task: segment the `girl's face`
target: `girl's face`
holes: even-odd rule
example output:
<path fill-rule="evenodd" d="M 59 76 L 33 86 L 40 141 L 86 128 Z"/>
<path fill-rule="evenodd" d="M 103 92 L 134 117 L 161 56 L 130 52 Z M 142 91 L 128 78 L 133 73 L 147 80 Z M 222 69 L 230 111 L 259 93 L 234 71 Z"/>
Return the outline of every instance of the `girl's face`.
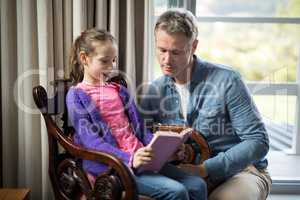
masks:
<path fill-rule="evenodd" d="M 84 72 L 84 80 L 85 80 L 91 83 L 103 83 L 109 78 L 109 74 L 111 73 L 113 69 L 116 64 L 117 58 L 117 49 L 116 44 L 110 41 L 102 41 L 100 42 L 95 42 L 92 44 L 94 47 L 94 52 L 90 55 L 85 57 Z"/>

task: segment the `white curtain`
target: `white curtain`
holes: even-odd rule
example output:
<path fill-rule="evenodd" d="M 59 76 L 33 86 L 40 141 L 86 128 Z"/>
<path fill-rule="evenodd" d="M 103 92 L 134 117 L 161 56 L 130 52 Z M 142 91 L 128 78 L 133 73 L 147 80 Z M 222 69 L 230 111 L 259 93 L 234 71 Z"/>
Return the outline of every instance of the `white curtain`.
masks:
<path fill-rule="evenodd" d="M 144 5 L 144 1 L 137 0 L 10 0 L 1 0 L 1 76 L 2 126 L 3 142 L 2 146 L 3 154 L 3 187 L 31 188 L 31 199 L 53 199 L 48 173 L 48 153 L 47 134 L 44 122 L 34 104 L 32 97 L 32 88 L 37 85 L 42 85 L 47 89 L 49 94 L 54 95 L 50 82 L 56 79 L 60 79 L 69 77 L 68 56 L 72 42 L 84 29 L 92 27 L 104 28 L 111 31 L 118 41 L 119 45 L 120 67 L 130 78 L 130 87 L 134 89 L 136 85 L 142 82 L 144 67 L 143 69 Z"/>

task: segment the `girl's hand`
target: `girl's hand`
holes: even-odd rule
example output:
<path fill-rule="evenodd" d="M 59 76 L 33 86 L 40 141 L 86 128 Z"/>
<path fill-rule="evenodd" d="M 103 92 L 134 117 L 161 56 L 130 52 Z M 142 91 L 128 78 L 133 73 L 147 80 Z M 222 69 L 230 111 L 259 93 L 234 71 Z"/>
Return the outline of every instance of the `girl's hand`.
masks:
<path fill-rule="evenodd" d="M 132 163 L 133 168 L 137 169 L 141 166 L 148 164 L 152 161 L 153 156 L 153 152 L 152 148 L 148 147 L 143 147 L 139 149 L 138 149 L 134 155 L 133 160 L 133 165 Z"/>

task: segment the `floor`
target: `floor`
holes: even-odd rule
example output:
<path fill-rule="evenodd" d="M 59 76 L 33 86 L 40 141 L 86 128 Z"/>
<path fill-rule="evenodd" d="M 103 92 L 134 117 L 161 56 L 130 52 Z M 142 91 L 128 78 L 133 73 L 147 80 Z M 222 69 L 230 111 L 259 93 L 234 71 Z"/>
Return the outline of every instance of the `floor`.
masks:
<path fill-rule="evenodd" d="M 273 180 L 295 180 L 300 181 L 300 172 L 299 168 L 300 164 L 300 156 L 293 155 L 287 152 L 275 151 L 270 151 L 268 155 L 267 156 L 269 162 L 268 169 Z"/>
<path fill-rule="evenodd" d="M 269 200 L 300 200 L 300 195 L 278 195 L 280 194 L 272 195 L 272 194 L 266 199 Z"/>
<path fill-rule="evenodd" d="M 268 155 L 267 155 L 269 163 L 268 169 L 273 180 L 276 181 L 288 181 L 286 180 L 300 181 L 300 156 L 293 155 L 287 152 L 270 151 Z M 297 194 L 271 194 L 268 198 L 267 200 L 300 200 L 300 195 L 299 193 Z"/>

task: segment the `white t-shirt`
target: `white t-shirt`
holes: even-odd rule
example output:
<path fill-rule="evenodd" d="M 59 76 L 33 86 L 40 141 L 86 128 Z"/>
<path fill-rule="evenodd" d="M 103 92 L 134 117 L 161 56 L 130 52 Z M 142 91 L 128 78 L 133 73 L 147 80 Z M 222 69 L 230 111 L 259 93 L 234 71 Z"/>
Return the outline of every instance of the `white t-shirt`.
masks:
<path fill-rule="evenodd" d="M 176 88 L 180 96 L 181 108 L 184 119 L 187 120 L 187 112 L 188 104 L 190 96 L 190 91 L 189 93 L 188 85 L 186 84 L 179 84 L 175 83 Z"/>

